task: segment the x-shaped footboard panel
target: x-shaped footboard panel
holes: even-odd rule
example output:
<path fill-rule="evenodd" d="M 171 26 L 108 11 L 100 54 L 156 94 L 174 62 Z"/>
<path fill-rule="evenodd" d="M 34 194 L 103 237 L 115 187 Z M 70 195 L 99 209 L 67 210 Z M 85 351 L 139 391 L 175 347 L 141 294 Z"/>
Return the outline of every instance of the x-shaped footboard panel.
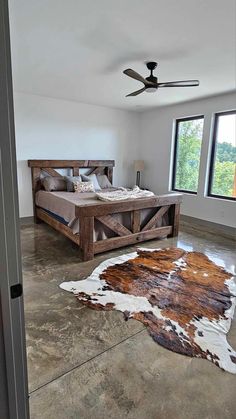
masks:
<path fill-rule="evenodd" d="M 157 238 L 161 238 L 169 236 L 174 236 L 178 235 L 179 219 L 180 196 L 171 195 L 167 203 L 167 198 L 149 201 L 149 206 L 146 198 L 142 204 L 140 200 L 118 203 L 99 203 L 96 205 L 87 205 L 86 207 L 78 208 L 78 213 L 80 221 L 80 244 L 83 260 L 89 260 L 93 258 L 94 254 L 140 242 Z M 94 242 L 94 221 L 97 220 L 108 228 L 118 236 Z M 122 213 L 123 212 L 130 213 L 131 217 L 131 230 L 121 223 L 114 214 Z M 141 223 L 141 211 L 146 208 L 152 209 L 156 208 L 156 212 L 146 224 Z M 165 214 L 167 220 L 167 225 L 163 225 L 162 219 Z M 162 202 L 166 205 L 161 206 Z"/>

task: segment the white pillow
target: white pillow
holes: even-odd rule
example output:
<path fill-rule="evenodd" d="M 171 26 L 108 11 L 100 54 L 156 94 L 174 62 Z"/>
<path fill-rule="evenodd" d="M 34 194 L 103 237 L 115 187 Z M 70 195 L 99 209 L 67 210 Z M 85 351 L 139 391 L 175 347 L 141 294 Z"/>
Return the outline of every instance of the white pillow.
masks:
<path fill-rule="evenodd" d="M 95 190 L 101 190 L 101 188 L 98 182 L 96 174 L 86 175 L 81 174 L 81 177 L 84 182 L 92 181 Z"/>
<path fill-rule="evenodd" d="M 112 185 L 109 180 L 107 176 L 104 174 L 102 175 L 97 175 L 97 180 L 101 188 L 101 189 L 105 189 L 113 187 L 112 186 Z"/>
<path fill-rule="evenodd" d="M 80 193 L 91 192 L 95 192 L 94 186 L 92 182 L 93 181 L 86 182 L 82 182 L 76 181 L 78 182 L 74 182 L 74 187 L 75 193 Z"/>

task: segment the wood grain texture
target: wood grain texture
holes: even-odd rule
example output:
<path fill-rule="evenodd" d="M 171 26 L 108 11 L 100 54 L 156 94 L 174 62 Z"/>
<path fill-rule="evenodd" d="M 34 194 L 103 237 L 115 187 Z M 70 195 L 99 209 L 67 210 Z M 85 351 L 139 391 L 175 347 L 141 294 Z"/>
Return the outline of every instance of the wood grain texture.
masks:
<path fill-rule="evenodd" d="M 173 226 L 173 228 L 171 236 L 174 237 L 178 236 L 179 229 L 180 217 L 180 203 L 176 203 L 176 205 L 171 205 L 170 212 L 170 222 Z"/>
<path fill-rule="evenodd" d="M 164 226 L 166 227 L 161 227 L 144 232 L 136 233 L 131 234 L 124 237 L 117 237 L 98 241 L 94 243 L 94 253 L 100 253 L 109 250 L 118 248 L 137 243 L 154 239 L 162 238 L 166 237 L 171 234 L 172 230 L 172 226 Z"/>
<path fill-rule="evenodd" d="M 116 166 L 114 160 L 28 160 L 28 166 L 31 167 L 46 168 L 44 167 L 59 168 L 71 168 L 75 167 L 86 168 L 102 166 L 108 167 L 112 167 Z"/>
<path fill-rule="evenodd" d="M 43 168 L 43 171 L 47 173 L 49 175 L 53 177 L 63 177 L 63 175 L 62 175 L 54 169 L 52 168 Z"/>
<path fill-rule="evenodd" d="M 109 215 L 107 215 L 98 217 L 95 218 L 111 230 L 120 236 L 126 236 L 131 234 L 131 231 L 117 221 L 113 216 Z"/>
<path fill-rule="evenodd" d="M 156 213 L 150 220 L 142 229 L 142 231 L 146 231 L 155 227 L 156 224 L 169 209 L 170 207 L 170 205 L 166 205 L 168 206 L 163 206 L 162 208 L 158 209 Z"/>
<path fill-rule="evenodd" d="M 108 179 L 112 185 L 113 183 L 113 170 L 111 166 L 107 166 L 105 170 L 105 174 L 107 175 Z"/>
<path fill-rule="evenodd" d="M 132 217 L 132 229 L 133 233 L 137 233 L 140 232 L 141 225 L 140 227 L 141 219 L 140 210 L 134 210 L 131 215 Z"/>
<path fill-rule="evenodd" d="M 94 256 L 94 245 L 93 241 L 94 223 L 94 217 L 83 217 L 85 218 L 80 218 L 80 251 L 83 262 L 84 261 L 92 260 Z"/>
<path fill-rule="evenodd" d="M 40 190 L 41 186 L 41 182 L 40 177 L 41 173 L 41 169 L 35 167 L 31 169 L 31 173 L 32 189 L 33 206 L 34 220 L 34 221 L 36 224 L 40 222 L 40 220 L 37 216 L 36 206 L 35 201 L 35 194 Z"/>
<path fill-rule="evenodd" d="M 72 170 L 73 176 L 79 176 L 80 174 L 80 168 L 78 167 L 73 167 Z"/>
<path fill-rule="evenodd" d="M 76 209 L 76 216 L 95 216 L 95 217 L 114 213 L 118 213 L 130 211 L 138 210 L 146 208 L 154 208 L 162 206 L 170 205 L 174 205 L 180 203 L 182 199 L 182 195 L 178 193 L 150 197 L 146 198 L 132 199 L 122 201 L 112 202 L 99 202 L 95 204 L 86 204 L 83 206 L 78 206 Z"/>
<path fill-rule="evenodd" d="M 47 212 L 40 208 L 36 208 L 36 217 L 45 222 L 58 231 L 67 237 L 71 240 L 78 245 L 80 244 L 80 236 L 77 234 L 73 234 L 72 230 L 68 227 L 57 220 L 50 216 Z"/>
<path fill-rule="evenodd" d="M 87 175 L 96 174 L 96 175 L 100 174 L 104 174 L 105 170 L 105 167 L 102 166 L 100 167 L 91 168 L 86 174 Z"/>

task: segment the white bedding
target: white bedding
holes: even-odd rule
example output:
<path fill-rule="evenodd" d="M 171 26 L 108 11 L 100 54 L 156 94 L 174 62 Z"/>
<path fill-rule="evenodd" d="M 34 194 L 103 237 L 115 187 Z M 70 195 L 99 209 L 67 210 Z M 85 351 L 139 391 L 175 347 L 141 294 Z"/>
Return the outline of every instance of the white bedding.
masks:
<path fill-rule="evenodd" d="M 133 189 L 120 188 L 116 190 L 112 191 L 101 192 L 97 192 L 96 195 L 97 196 L 99 200 L 106 201 L 117 201 L 131 199 L 135 199 L 149 197 L 154 196 L 154 193 L 150 191 L 146 190 L 141 190 L 138 186 L 134 186 Z"/>

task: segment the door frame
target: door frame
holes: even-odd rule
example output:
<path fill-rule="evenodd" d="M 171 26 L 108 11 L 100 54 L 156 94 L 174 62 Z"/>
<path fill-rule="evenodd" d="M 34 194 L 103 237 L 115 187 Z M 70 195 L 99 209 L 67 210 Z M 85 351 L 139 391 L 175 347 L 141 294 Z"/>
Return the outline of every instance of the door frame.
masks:
<path fill-rule="evenodd" d="M 22 279 L 21 253 L 20 246 L 18 196 L 15 139 L 11 59 L 8 0 L 0 0 L 0 238 L 0 314 L 5 356 L 5 368 L 7 388 L 6 394 L 9 413 L 9 419 L 29 419 L 28 389 L 24 316 L 23 295 L 21 295 Z"/>

